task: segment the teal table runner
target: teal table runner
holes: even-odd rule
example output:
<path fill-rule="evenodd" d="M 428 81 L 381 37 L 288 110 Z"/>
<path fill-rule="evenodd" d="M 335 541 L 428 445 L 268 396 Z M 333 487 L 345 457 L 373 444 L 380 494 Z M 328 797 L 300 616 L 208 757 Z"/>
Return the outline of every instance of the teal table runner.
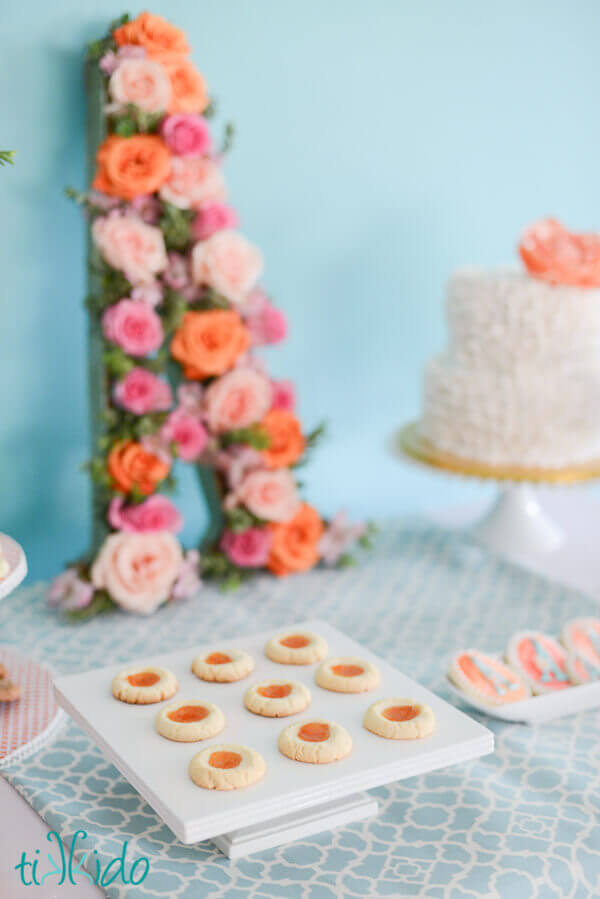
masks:
<path fill-rule="evenodd" d="M 141 899 L 168 896 L 172 899 L 305 899 L 424 896 L 429 899 L 499 897 L 510 899 L 579 899 L 600 895 L 600 712 L 596 711 L 538 726 L 511 725 L 481 717 L 497 734 L 495 755 L 372 791 L 381 803 L 378 818 L 328 832 L 233 863 L 207 843 L 185 847 L 74 723 L 69 723 L 53 743 L 28 760 L 8 767 L 2 773 L 69 846 L 77 829 L 87 833 L 74 852 L 77 859 L 93 878 L 122 853 L 124 840 L 128 840 L 126 874 L 136 858 L 148 858 L 148 872 L 139 885 L 125 884 L 120 876 L 104 888 L 109 899 Z M 0 642 L 22 648 L 65 673 L 267 628 L 311 617 L 323 617 L 446 698 L 444 665 L 451 652 L 472 645 L 500 651 L 511 633 L 527 626 L 556 633 L 568 617 L 599 613 L 598 606 L 585 597 L 494 558 L 453 535 L 416 521 L 387 527 L 375 551 L 361 566 L 339 572 L 320 572 L 281 581 L 263 578 L 231 595 L 205 587 L 193 601 L 172 604 L 150 619 L 111 615 L 73 626 L 45 607 L 42 585 L 26 589 L 0 604 Z M 139 864 L 133 879 L 143 876 L 145 863 Z"/>

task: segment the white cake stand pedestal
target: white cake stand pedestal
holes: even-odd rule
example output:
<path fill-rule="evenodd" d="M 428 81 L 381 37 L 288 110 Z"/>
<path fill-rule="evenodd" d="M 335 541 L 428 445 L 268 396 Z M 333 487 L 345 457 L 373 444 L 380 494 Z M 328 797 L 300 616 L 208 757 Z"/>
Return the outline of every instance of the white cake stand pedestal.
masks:
<path fill-rule="evenodd" d="M 524 483 L 511 483 L 500 487 L 498 495 L 493 504 L 483 516 L 471 526 L 470 533 L 472 538 L 494 552 L 511 557 L 532 553 L 536 554 L 555 552 L 565 540 L 564 531 L 543 510 L 531 485 Z"/>
<path fill-rule="evenodd" d="M 16 589 L 24 579 L 27 573 L 27 563 L 25 554 L 21 546 L 12 538 L 5 534 L 0 533 L 0 552 L 7 561 L 10 567 L 9 573 L 2 579 L 0 579 L 0 600 L 6 597 Z"/>

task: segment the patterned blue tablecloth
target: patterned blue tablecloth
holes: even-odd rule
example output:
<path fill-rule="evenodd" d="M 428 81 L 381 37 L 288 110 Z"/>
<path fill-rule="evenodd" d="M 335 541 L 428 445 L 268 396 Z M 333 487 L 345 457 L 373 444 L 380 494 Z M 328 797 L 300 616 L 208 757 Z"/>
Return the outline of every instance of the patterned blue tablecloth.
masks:
<path fill-rule="evenodd" d="M 484 718 L 496 735 L 497 753 L 477 761 L 375 790 L 381 810 L 376 819 L 335 830 L 232 863 L 207 843 L 184 847 L 75 724 L 69 724 L 54 743 L 29 760 L 9 767 L 3 774 L 67 842 L 78 828 L 86 829 L 89 871 L 120 853 L 125 838 L 129 841 L 128 859 L 143 855 L 150 859 L 150 874 L 135 888 L 115 882 L 105 890 L 111 899 L 162 897 L 177 899 L 335 899 L 342 897 L 502 897 L 508 899 L 600 896 L 600 712 L 595 711 L 541 726 L 508 725 Z M 200 642 L 210 634 L 225 638 L 310 617 L 322 616 L 445 697 L 444 662 L 452 651 L 472 645 L 500 650 L 511 632 L 528 625 L 555 633 L 569 616 L 599 613 L 596 605 L 580 595 L 493 558 L 454 536 L 415 521 L 388 528 L 380 537 L 377 549 L 360 567 L 339 572 L 319 572 L 279 582 L 264 578 L 232 595 L 207 588 L 193 601 L 171 605 L 149 620 L 111 614 L 83 625 L 68 624 L 44 607 L 42 588 L 27 589 L 0 605 L 0 640 L 31 651 L 65 673 Z"/>

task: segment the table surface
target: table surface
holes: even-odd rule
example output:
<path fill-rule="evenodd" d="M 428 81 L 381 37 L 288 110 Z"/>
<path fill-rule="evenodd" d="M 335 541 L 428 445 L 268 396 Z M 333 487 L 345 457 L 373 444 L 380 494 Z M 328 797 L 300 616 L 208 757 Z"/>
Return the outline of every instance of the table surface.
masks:
<path fill-rule="evenodd" d="M 443 781 L 444 772 L 394 787 L 379 797 L 385 810 L 400 809 L 401 821 L 390 824 L 382 812 L 380 824 L 355 825 L 347 829 L 353 863 L 352 882 L 360 890 L 359 858 L 365 875 L 374 878 L 382 849 L 376 838 L 388 845 L 384 855 L 406 885 L 405 894 L 433 897 L 482 895 L 476 881 L 488 864 L 494 869 L 494 887 L 488 895 L 505 897 L 587 896 L 590 878 L 600 882 L 598 853 L 590 860 L 589 845 L 596 845 L 590 820 L 572 838 L 556 835 L 557 803 L 566 802 L 567 820 L 589 813 L 588 788 L 580 814 L 572 804 L 581 800 L 567 783 L 585 770 L 589 741 L 600 723 L 597 716 L 578 717 L 545 730 L 492 724 L 498 739 L 497 778 L 514 771 L 505 788 L 506 796 L 494 795 L 495 774 L 485 790 L 486 819 L 494 817 L 493 833 L 485 822 L 470 831 L 458 818 L 471 816 L 485 783 L 476 767 L 461 789 L 456 778 Z M 394 654 L 411 661 L 414 677 L 443 694 L 443 659 L 447 652 L 473 642 L 491 649 L 493 640 L 501 644 L 512 629 L 535 622 L 541 629 L 555 629 L 567 614 L 593 614 L 593 605 L 583 598 L 495 560 L 465 543 L 436 531 L 405 524 L 399 531 L 382 539 L 382 554 L 354 571 L 324 575 L 316 573 L 284 584 L 262 581 L 251 592 L 221 599 L 223 609 L 209 614 L 224 636 L 240 632 L 254 618 L 260 626 L 265 620 L 274 627 L 290 617 L 286 596 L 304 597 L 305 612 L 321 614 L 378 650 L 395 645 Z M 47 827 L 6 782 L 0 779 L 0 817 L 12 823 L 0 842 L 0 894 L 16 899 L 31 892 L 17 888 L 13 869 L 23 850 L 43 849 Z M 453 823 L 435 825 L 423 819 L 414 795 L 416 788 L 452 808 Z M 65 640 L 56 646 L 52 635 L 35 643 L 42 658 L 51 655 L 59 670 L 78 670 L 66 664 L 75 641 L 64 628 Z M 275 868 L 295 872 L 285 864 L 288 853 L 273 856 L 274 850 L 250 868 L 226 870 L 236 879 L 254 869 L 259 877 L 272 877 Z M 43 899 L 74 895 L 81 899 L 104 895 L 89 884 L 75 887 L 48 885 L 34 891 Z M 316 852 L 324 862 L 329 853 L 326 836 L 309 844 L 293 844 L 303 858 Z M 189 610 L 165 610 L 156 621 L 180 621 L 174 637 L 181 637 Z M 148 622 L 134 621 L 128 643 L 138 649 L 147 632 Z M 11 618 L 3 618 L 1 636 L 18 645 L 21 639 L 17 625 L 10 629 Z M 88 624 L 81 652 L 90 654 L 90 664 L 96 664 L 93 633 Z M 128 657 L 122 636 L 115 632 L 115 659 Z M 545 855 L 545 874 L 532 874 L 539 853 Z M 564 772 L 555 748 L 559 746 L 571 754 Z M 303 877 L 319 877 L 319 865 L 312 861 Z M 430 843 L 437 861 L 415 846 Z M 335 896 L 325 885 L 310 896 Z M 108 622 L 93 626 L 96 634 L 108 632 Z M 440 814 L 435 799 L 429 798 L 432 817 Z M 554 888 L 541 886 L 551 869 Z M 509 796 L 515 788 L 522 801 L 518 807 Z M 533 847 L 533 831 L 547 844 Z M 428 877 L 423 893 L 414 878 Z M 37 619 L 28 611 L 26 624 L 35 627 Z M 570 886 L 561 893 L 555 886 L 562 879 Z M 291 882 L 289 896 L 309 896 L 297 891 Z M 331 875 L 346 882 L 350 874 L 341 872 Z M 520 835 L 515 843 L 514 821 L 518 820 Z M 267 896 L 256 887 L 248 896 Z M 522 843 L 526 860 L 517 858 Z M 377 880 L 389 890 L 390 880 Z M 473 843 L 473 832 L 483 834 Z M 502 845 L 488 843 L 492 836 Z"/>

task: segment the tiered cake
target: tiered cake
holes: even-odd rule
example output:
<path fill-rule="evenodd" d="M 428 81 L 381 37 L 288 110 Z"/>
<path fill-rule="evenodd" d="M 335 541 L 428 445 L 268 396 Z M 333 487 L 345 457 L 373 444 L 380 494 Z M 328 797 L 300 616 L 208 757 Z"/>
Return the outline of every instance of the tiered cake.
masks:
<path fill-rule="evenodd" d="M 555 222 L 543 222 L 526 234 L 520 252 L 532 274 L 516 269 L 462 269 L 453 274 L 448 285 L 446 307 L 449 330 L 449 350 L 429 361 L 425 373 L 421 435 L 438 450 L 466 459 L 499 466 L 517 466 L 556 469 L 600 458 L 600 280 L 597 273 L 599 248 L 588 235 L 570 235 Z M 532 261 L 526 250 L 533 240 L 537 255 Z M 540 239 L 544 258 L 540 264 Z"/>

